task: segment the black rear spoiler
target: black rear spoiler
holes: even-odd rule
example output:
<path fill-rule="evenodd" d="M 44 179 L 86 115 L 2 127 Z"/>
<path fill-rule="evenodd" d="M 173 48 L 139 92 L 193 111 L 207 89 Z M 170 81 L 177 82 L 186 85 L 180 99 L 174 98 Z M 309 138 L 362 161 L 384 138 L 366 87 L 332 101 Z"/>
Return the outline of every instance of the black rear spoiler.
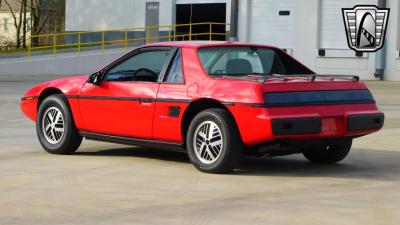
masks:
<path fill-rule="evenodd" d="M 295 74 L 291 75 L 275 74 L 271 74 L 271 76 L 266 76 L 266 79 L 275 78 L 282 79 L 289 78 L 293 78 L 291 77 L 297 78 L 302 77 L 310 81 L 315 81 L 316 78 L 328 79 L 332 81 L 333 81 L 336 79 L 344 79 L 352 81 L 358 81 L 360 80 L 358 76 L 352 75 L 334 75 L 316 74 Z"/>

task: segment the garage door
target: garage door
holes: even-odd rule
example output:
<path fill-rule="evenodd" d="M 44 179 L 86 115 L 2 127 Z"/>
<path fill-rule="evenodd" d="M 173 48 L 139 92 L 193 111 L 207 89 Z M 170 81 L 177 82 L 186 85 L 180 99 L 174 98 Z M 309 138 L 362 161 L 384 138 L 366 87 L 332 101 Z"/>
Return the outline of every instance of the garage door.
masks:
<path fill-rule="evenodd" d="M 325 49 L 348 49 L 347 41 L 346 36 L 344 24 L 342 17 L 342 8 L 352 8 L 356 5 L 361 4 L 366 5 L 370 4 L 375 5 L 377 4 L 377 0 L 349 0 L 345 1 L 331 0 L 321 0 L 320 25 L 320 48 Z"/>
<path fill-rule="evenodd" d="M 292 48 L 293 28 L 293 16 L 292 14 L 295 7 L 295 0 L 252 0 L 250 7 L 250 33 L 249 40 L 254 43 L 268 44 L 275 45 L 281 48 Z"/>

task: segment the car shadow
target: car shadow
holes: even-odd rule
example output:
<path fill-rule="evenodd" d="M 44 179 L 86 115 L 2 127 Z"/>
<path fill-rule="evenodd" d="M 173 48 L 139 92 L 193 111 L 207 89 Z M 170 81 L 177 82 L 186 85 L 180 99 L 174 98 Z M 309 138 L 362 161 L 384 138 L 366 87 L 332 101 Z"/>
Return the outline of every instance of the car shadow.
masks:
<path fill-rule="evenodd" d="M 330 177 L 369 180 L 392 181 L 400 181 L 400 164 L 398 163 L 400 159 L 400 153 L 388 151 L 358 149 L 350 153 L 349 157 L 336 164 L 320 164 L 312 163 L 307 160 L 301 155 L 295 155 L 282 157 L 266 158 L 245 158 L 242 162 L 238 169 L 233 172 L 233 174 L 243 175 L 264 176 L 299 177 Z"/>
<path fill-rule="evenodd" d="M 171 151 L 159 149 L 140 147 L 127 147 L 125 148 L 119 148 L 107 149 L 96 151 L 85 152 L 79 151 L 74 153 L 74 155 L 89 156 L 107 156 L 130 157 L 138 157 L 152 159 L 157 159 L 161 160 L 178 162 L 185 163 L 191 163 L 186 153 L 184 152 Z"/>
<path fill-rule="evenodd" d="M 245 157 L 234 171 L 229 175 L 252 176 L 270 176 L 293 177 L 330 177 L 354 179 L 390 181 L 400 181 L 400 152 L 380 150 L 376 150 L 355 148 L 346 159 L 339 163 L 327 165 L 310 163 L 301 155 L 296 155 L 277 157 L 267 157 L 263 158 L 249 157 Z M 106 149 L 93 152 L 77 152 L 73 155 L 84 156 L 103 156 L 110 157 L 114 156 L 125 157 L 138 157 L 166 161 L 170 161 L 190 164 L 190 161 L 187 154 L 183 152 L 168 151 L 159 149 L 136 147 L 128 147 L 124 148 Z"/>

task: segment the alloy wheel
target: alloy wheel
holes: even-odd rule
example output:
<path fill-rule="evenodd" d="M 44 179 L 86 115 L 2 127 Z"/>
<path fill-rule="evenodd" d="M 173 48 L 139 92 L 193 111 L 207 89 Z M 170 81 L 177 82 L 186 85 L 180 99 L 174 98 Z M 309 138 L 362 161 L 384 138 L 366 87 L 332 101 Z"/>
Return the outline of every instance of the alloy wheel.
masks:
<path fill-rule="evenodd" d="M 221 130 L 215 122 L 211 121 L 204 121 L 198 125 L 196 129 L 194 134 L 193 141 L 195 153 L 197 157 L 201 162 L 205 164 L 209 164 L 213 163 L 218 160 L 218 159 L 221 154 L 223 146 L 223 139 Z"/>
<path fill-rule="evenodd" d="M 64 128 L 64 119 L 62 113 L 58 108 L 54 107 L 49 107 L 45 112 L 43 115 L 42 122 L 42 129 L 45 139 L 51 144 L 55 144 L 59 143 L 62 138 L 64 134 L 65 129 Z"/>

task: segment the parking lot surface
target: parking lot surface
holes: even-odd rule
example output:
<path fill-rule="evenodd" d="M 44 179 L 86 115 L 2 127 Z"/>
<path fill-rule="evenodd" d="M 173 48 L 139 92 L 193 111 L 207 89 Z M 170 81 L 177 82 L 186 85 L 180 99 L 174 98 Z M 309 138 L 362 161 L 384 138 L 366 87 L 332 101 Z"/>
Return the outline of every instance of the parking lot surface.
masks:
<path fill-rule="evenodd" d="M 24 91 L 39 81 L 9 80 L 0 81 L 0 225 L 25 224 L 97 224 L 197 224 L 238 224 L 349 225 L 353 224 L 372 225 L 399 225 L 400 218 L 400 82 L 367 82 L 375 96 L 380 108 L 387 115 L 383 131 L 355 140 L 349 156 L 338 165 L 317 165 L 309 163 L 300 155 L 262 159 L 246 158 L 235 173 L 224 175 L 217 175 L 201 173 L 192 166 L 185 154 L 159 150 L 89 141 L 84 141 L 80 149 L 74 155 L 50 155 L 43 150 L 37 140 L 34 123 L 23 116 L 19 108 L 19 99 Z"/>

